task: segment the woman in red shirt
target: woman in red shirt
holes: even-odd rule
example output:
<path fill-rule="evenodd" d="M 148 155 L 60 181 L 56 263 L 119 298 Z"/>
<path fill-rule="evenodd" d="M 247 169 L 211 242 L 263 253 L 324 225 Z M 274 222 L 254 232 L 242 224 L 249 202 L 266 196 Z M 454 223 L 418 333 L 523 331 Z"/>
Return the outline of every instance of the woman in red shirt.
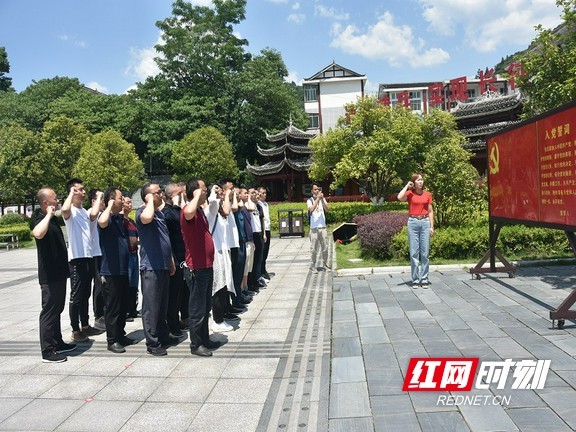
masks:
<path fill-rule="evenodd" d="M 424 183 L 423 176 L 419 173 L 414 173 L 408 182 L 398 195 L 398 200 L 403 202 L 408 201 L 409 210 L 408 229 L 408 234 L 412 282 L 412 288 L 416 289 L 420 286 L 427 290 L 429 283 L 429 259 L 430 237 L 434 232 L 434 220 L 431 194 L 423 189 Z"/>

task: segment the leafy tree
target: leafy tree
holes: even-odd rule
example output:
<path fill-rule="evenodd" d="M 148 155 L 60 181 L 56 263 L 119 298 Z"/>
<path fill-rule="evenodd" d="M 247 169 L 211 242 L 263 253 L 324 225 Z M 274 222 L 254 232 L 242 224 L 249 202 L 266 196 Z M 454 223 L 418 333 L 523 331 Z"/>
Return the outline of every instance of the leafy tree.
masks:
<path fill-rule="evenodd" d="M 214 127 L 204 127 L 188 134 L 182 140 L 174 145 L 172 157 L 172 165 L 174 168 L 174 181 L 185 181 L 192 177 L 197 177 L 201 178 L 208 184 L 213 183 L 224 177 L 236 178 L 238 174 L 238 169 L 231 145 L 227 139 Z"/>
<path fill-rule="evenodd" d="M 475 168 L 469 162 L 472 153 L 462 148 L 463 138 L 454 135 L 443 138 L 427 151 L 426 158 L 423 169 L 426 174 L 426 184 L 433 197 L 434 215 L 437 225 L 461 225 L 467 221 L 481 209 L 486 207 L 487 203 L 483 196 L 481 187 L 478 183 L 478 174 Z"/>
<path fill-rule="evenodd" d="M 89 188 L 97 188 L 105 189 L 110 186 L 116 186 L 124 190 L 134 190 L 141 185 L 144 175 L 143 165 L 135 151 L 134 145 L 125 141 L 117 131 L 109 130 L 92 136 L 82 148 L 79 159 L 73 170 L 73 175 L 83 179 Z"/>
<path fill-rule="evenodd" d="M 236 99 L 242 102 L 235 105 L 237 109 L 230 118 L 231 135 L 239 163 L 243 164 L 246 159 L 253 161 L 257 156 L 256 144 L 264 142 L 265 132 L 272 132 L 285 128 L 291 120 L 296 127 L 305 129 L 308 123 L 307 115 L 304 110 L 303 99 L 299 97 L 295 84 L 286 82 L 285 79 L 288 75 L 288 71 L 280 53 L 272 49 L 263 49 L 260 54 L 245 64 L 244 68 L 237 77 L 237 83 L 234 87 L 237 94 Z"/>
<path fill-rule="evenodd" d="M 0 92 L 15 91 L 12 87 L 12 79 L 5 75 L 10 72 L 10 67 L 5 47 L 0 47 Z"/>
<path fill-rule="evenodd" d="M 173 87 L 188 90 L 189 94 L 218 97 L 226 91 L 232 74 L 242 69 L 244 63 L 250 58 L 243 48 L 249 44 L 246 39 L 240 39 L 234 34 L 233 25 L 241 22 L 245 17 L 246 0 L 213 0 L 213 8 L 204 6 L 193 6 L 189 1 L 177 0 L 173 3 L 172 16 L 156 24 L 162 32 L 163 44 L 158 44 L 155 48 L 163 55 L 156 59 L 161 72 L 170 82 Z"/>
<path fill-rule="evenodd" d="M 56 191 L 61 193 L 65 193 L 65 184 L 67 180 L 72 177 L 73 168 L 80 157 L 81 149 L 90 138 L 91 134 L 87 131 L 85 127 L 66 117 L 62 116 L 53 119 L 45 123 L 41 134 L 42 138 L 40 157 L 50 169 L 45 173 L 45 183 Z"/>
<path fill-rule="evenodd" d="M 396 182 L 407 177 L 423 165 L 425 144 L 423 127 L 425 122 L 403 107 L 387 107 L 379 104 L 375 97 L 366 97 L 346 106 L 347 111 L 356 113 L 349 117 L 349 125 L 344 117 L 340 118 L 336 128 L 309 142 L 313 150 L 313 163 L 308 173 L 312 179 L 325 179 L 330 173 L 334 179 L 332 187 L 344 185 L 348 180 L 357 181 L 374 202 L 381 202 L 391 191 Z"/>
<path fill-rule="evenodd" d="M 75 78 L 59 77 L 55 77 L 50 79 L 42 79 L 34 82 L 18 95 L 18 103 L 20 107 L 19 122 L 29 130 L 40 131 L 45 123 L 51 116 L 51 105 L 69 92 L 73 92 L 86 91 L 84 86 Z"/>
<path fill-rule="evenodd" d="M 519 77 L 517 83 L 528 98 L 524 106 L 524 117 L 530 117 L 557 107 L 576 99 L 576 0 L 557 0 L 555 4 L 562 9 L 563 24 L 555 30 L 545 29 L 540 24 L 536 29 L 538 33 L 531 45 L 531 48 L 522 54 L 519 59 L 522 63 L 525 76 Z"/>
<path fill-rule="evenodd" d="M 45 175 L 48 168 L 39 156 L 41 145 L 41 139 L 38 133 L 27 130 L 20 125 L 0 127 L 0 193 L 3 200 L 19 201 L 25 196 L 34 193 L 45 184 Z"/>

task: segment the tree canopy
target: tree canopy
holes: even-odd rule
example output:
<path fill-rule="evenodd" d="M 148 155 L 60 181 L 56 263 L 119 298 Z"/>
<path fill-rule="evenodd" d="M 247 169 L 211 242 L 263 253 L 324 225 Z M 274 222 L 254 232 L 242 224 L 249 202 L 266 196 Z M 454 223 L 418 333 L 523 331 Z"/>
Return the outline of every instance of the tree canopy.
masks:
<path fill-rule="evenodd" d="M 133 191 L 142 184 L 144 176 L 144 166 L 135 151 L 134 145 L 124 140 L 119 133 L 113 130 L 108 130 L 92 136 L 81 149 L 79 158 L 73 170 L 73 175 L 82 178 L 90 188 L 99 188 L 103 190 L 110 186 L 116 186 L 123 190 Z"/>
<path fill-rule="evenodd" d="M 238 175 L 238 169 L 231 145 L 225 137 L 215 127 L 204 127 L 188 134 L 182 140 L 175 144 L 172 156 L 172 164 L 174 167 L 173 181 L 186 181 L 192 177 L 198 177 L 204 180 L 208 185 L 216 182 L 225 177 L 234 178 Z"/>
<path fill-rule="evenodd" d="M 4 92 L 13 91 L 12 84 L 12 79 L 5 75 L 10 72 L 10 65 L 8 59 L 7 53 L 5 47 L 0 47 L 0 92 Z"/>
<path fill-rule="evenodd" d="M 518 84 L 527 98 L 524 107 L 524 117 L 530 117 L 552 109 L 572 101 L 576 100 L 576 0 L 556 0 L 557 6 L 562 9 L 562 25 L 556 29 L 546 29 L 540 24 L 536 29 L 538 33 L 531 45 L 530 49 L 521 54 L 519 60 L 522 64 L 524 75 L 518 78 Z"/>
<path fill-rule="evenodd" d="M 313 163 L 309 171 L 311 179 L 325 179 L 330 173 L 334 179 L 332 187 L 342 186 L 349 180 L 357 181 L 370 197 L 380 202 L 390 193 L 395 182 L 407 177 L 422 166 L 425 146 L 423 130 L 424 122 L 409 110 L 401 106 L 393 107 L 383 106 L 373 97 L 366 97 L 346 106 L 347 111 L 355 114 L 339 118 L 336 128 L 309 142 L 313 150 Z"/>

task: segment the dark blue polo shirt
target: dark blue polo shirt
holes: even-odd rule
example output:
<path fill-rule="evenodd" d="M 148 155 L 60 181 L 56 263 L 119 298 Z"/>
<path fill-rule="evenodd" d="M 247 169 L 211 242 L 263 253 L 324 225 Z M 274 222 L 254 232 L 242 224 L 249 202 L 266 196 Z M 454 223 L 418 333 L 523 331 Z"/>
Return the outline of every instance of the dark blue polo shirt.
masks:
<path fill-rule="evenodd" d="M 136 211 L 136 223 L 138 232 L 140 239 L 140 270 L 171 270 L 172 254 L 169 234 L 164 215 L 160 210 L 155 211 L 153 221 L 147 224 L 142 223 L 140 217 L 145 207 L 143 206 Z"/>
<path fill-rule="evenodd" d="M 128 243 L 128 233 L 123 222 L 123 215 L 119 214 L 117 215 L 111 215 L 109 222 L 106 228 L 102 228 L 98 224 L 100 246 L 102 253 L 102 262 L 100 274 L 106 276 L 111 276 L 128 275 L 128 269 L 129 254 Z"/>

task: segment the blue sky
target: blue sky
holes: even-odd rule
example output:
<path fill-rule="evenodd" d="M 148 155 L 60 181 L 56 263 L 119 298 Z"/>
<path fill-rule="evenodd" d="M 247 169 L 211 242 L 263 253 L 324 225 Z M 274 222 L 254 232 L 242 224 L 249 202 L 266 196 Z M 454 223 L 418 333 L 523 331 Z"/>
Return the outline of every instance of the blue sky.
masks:
<path fill-rule="evenodd" d="M 281 52 L 290 73 L 290 79 L 298 83 L 334 62 L 368 77 L 368 91 L 376 91 L 379 83 L 434 81 L 474 75 L 478 69 L 493 66 L 504 56 L 526 48 L 535 35 L 534 26 L 540 24 L 551 29 L 560 23 L 560 12 L 552 0 L 248 0 L 245 20 L 236 27 L 238 34 L 249 41 L 248 51 L 256 54 L 265 47 L 274 48 Z M 35 80 L 57 76 L 75 77 L 88 86 L 110 94 L 120 94 L 157 71 L 153 59 L 156 54 L 153 47 L 162 39 L 155 22 L 170 16 L 172 1 L 163 0 L 0 0 L 0 46 L 6 46 L 14 86 L 19 93 Z M 210 0 L 190 0 L 194 4 L 210 5 Z"/>

